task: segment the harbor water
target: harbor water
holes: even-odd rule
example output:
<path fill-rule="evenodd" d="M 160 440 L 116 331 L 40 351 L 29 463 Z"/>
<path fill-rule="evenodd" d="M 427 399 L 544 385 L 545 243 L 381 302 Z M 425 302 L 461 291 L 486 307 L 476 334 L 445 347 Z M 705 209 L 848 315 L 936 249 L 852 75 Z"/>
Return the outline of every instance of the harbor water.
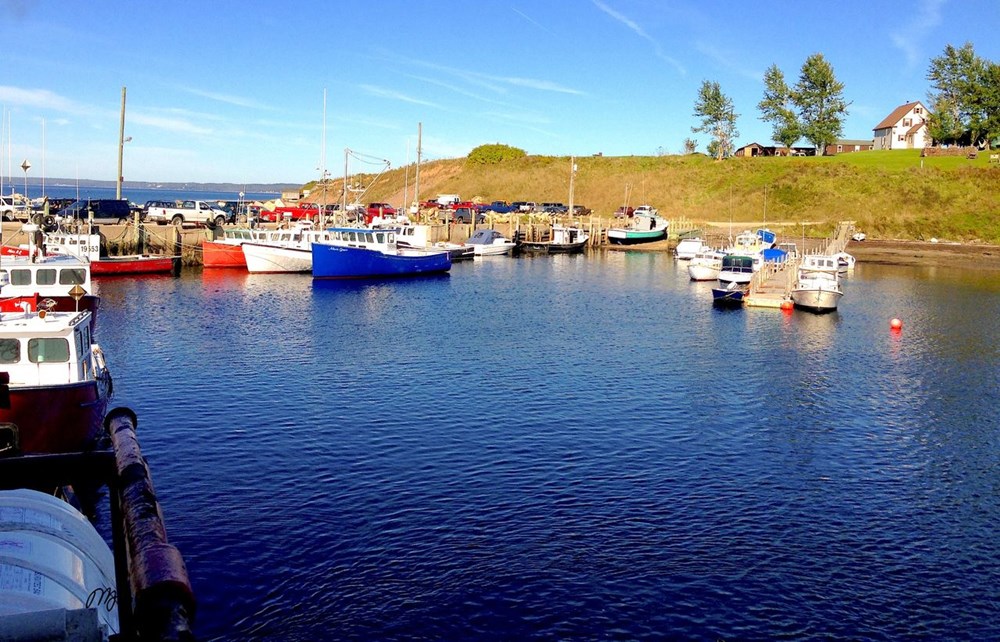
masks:
<path fill-rule="evenodd" d="M 1000 288 L 994 272 L 859 264 L 847 281 L 839 312 L 823 315 L 767 309 L 713 309 L 709 283 L 690 283 L 683 265 L 660 253 L 606 251 L 574 256 L 498 258 L 455 264 L 448 276 L 395 281 L 315 282 L 308 276 L 186 270 L 178 277 L 101 279 L 98 335 L 117 383 L 114 404 L 133 407 L 171 541 L 182 550 L 198 600 L 197 634 L 208 640 L 558 640 L 634 639 L 817 640 L 1000 639 L 1000 418 Z M 902 331 L 889 330 L 893 317 L 903 319 Z"/>

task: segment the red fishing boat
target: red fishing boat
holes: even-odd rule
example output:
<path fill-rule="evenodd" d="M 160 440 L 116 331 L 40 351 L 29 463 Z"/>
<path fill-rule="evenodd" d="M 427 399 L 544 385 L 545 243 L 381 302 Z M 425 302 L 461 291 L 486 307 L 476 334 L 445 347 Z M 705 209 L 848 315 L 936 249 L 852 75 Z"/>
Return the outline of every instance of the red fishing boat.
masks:
<path fill-rule="evenodd" d="M 266 235 L 264 230 L 240 228 L 223 229 L 223 236 L 212 241 L 202 241 L 202 249 L 203 267 L 208 268 L 234 268 L 247 269 L 246 259 L 242 249 L 242 243 L 261 240 Z"/>
<path fill-rule="evenodd" d="M 174 272 L 180 264 L 178 256 L 141 254 L 114 256 L 100 256 L 100 235 L 95 233 L 81 234 L 58 231 L 51 233 L 46 233 L 44 237 L 45 254 L 70 255 L 89 261 L 92 275 L 97 276 L 148 274 L 169 274 Z"/>
<path fill-rule="evenodd" d="M 0 312 L 0 450 L 12 450 L 30 453 L 57 453 L 87 450 L 94 447 L 101 431 L 107 405 L 112 393 L 112 380 L 100 347 L 94 340 L 90 312 L 53 312 L 41 307 L 34 311 L 28 302 L 23 302 L 21 312 Z"/>

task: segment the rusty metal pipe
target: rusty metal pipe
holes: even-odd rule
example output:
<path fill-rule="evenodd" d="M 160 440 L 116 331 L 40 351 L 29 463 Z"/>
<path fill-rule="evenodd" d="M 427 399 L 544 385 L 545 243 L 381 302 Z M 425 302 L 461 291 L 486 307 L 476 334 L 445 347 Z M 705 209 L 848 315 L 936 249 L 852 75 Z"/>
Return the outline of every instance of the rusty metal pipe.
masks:
<path fill-rule="evenodd" d="M 156 497 L 148 467 L 140 449 L 136 434 L 137 416 L 128 408 L 115 408 L 105 417 L 105 424 L 114 450 L 117 472 L 116 484 L 121 501 L 121 510 L 129 555 L 129 577 L 134 599 L 134 613 L 140 640 L 194 640 L 193 625 L 196 603 L 181 554 L 167 539 L 162 513 Z"/>

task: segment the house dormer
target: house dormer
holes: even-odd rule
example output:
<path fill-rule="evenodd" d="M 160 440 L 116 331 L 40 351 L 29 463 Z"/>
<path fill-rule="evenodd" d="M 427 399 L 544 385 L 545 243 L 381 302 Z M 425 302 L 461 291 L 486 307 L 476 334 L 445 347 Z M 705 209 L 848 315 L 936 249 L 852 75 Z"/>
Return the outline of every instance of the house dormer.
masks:
<path fill-rule="evenodd" d="M 931 140 L 927 128 L 927 120 L 930 114 L 920 101 L 906 103 L 896 108 L 874 128 L 874 149 L 920 149 L 930 146 Z"/>

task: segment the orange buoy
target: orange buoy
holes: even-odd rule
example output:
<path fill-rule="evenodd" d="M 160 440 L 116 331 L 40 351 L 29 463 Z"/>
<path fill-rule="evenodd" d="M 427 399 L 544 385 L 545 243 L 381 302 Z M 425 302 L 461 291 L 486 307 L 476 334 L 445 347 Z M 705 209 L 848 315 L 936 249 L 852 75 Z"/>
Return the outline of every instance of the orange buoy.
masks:
<path fill-rule="evenodd" d="M 890 322 L 890 328 L 894 330 L 901 330 L 903 324 L 900 318 L 893 318 Z"/>
<path fill-rule="evenodd" d="M 794 309 L 794 305 L 792 301 L 786 301 L 782 301 L 780 305 L 780 309 L 785 312 L 790 312 Z"/>

